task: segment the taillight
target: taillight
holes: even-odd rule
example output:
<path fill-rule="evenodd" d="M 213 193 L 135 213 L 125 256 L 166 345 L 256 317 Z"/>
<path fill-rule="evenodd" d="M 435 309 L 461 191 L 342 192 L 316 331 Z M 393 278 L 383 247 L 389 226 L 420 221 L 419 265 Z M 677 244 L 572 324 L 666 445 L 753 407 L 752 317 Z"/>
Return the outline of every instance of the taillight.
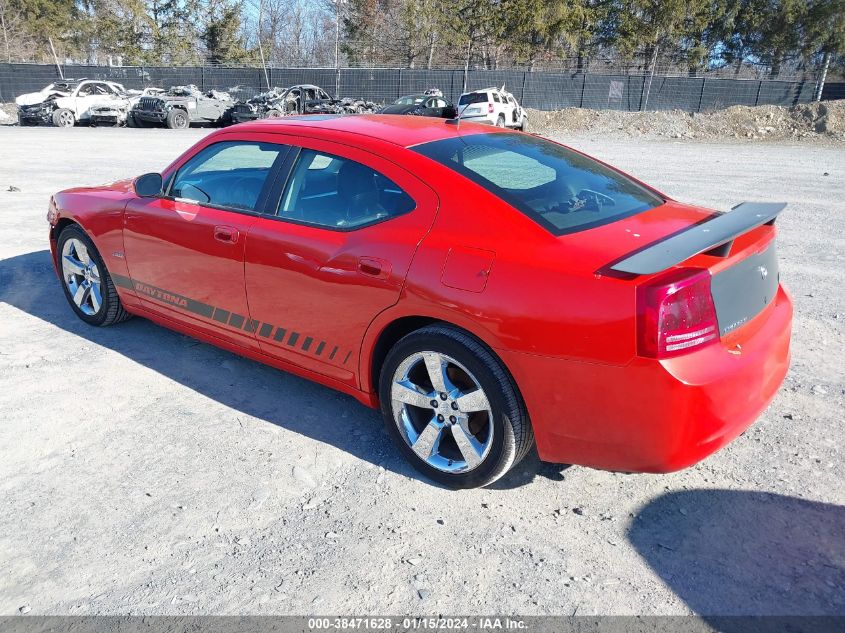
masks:
<path fill-rule="evenodd" d="M 494 107 L 493 103 L 488 103 L 488 113 L 492 114 L 494 111 Z"/>
<path fill-rule="evenodd" d="M 638 354 L 654 358 L 668 358 L 692 351 L 713 343 L 719 340 L 719 328 L 711 291 L 711 274 L 705 269 L 680 269 L 659 277 L 638 289 L 637 300 Z"/>

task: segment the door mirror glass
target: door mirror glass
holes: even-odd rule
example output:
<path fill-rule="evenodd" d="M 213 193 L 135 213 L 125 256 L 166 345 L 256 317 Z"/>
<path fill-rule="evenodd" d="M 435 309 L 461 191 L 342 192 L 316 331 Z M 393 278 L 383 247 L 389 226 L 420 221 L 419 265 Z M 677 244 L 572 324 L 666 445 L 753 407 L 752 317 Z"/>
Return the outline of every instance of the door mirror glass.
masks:
<path fill-rule="evenodd" d="M 141 197 L 157 197 L 161 195 L 163 182 L 161 174 L 157 173 L 148 173 L 136 178 L 134 185 L 136 194 Z"/>

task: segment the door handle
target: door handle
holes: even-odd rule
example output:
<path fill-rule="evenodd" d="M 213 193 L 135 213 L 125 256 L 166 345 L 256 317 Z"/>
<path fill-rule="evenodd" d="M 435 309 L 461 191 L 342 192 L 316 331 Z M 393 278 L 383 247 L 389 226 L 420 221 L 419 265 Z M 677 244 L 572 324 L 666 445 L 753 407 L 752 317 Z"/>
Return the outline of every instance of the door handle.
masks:
<path fill-rule="evenodd" d="M 370 257 L 360 257 L 358 261 L 358 271 L 362 274 L 381 279 L 386 279 L 390 276 L 391 268 L 390 263 L 381 259 Z"/>
<path fill-rule="evenodd" d="M 235 227 L 221 226 L 214 226 L 214 238 L 221 242 L 234 244 L 238 242 L 239 232 Z"/>

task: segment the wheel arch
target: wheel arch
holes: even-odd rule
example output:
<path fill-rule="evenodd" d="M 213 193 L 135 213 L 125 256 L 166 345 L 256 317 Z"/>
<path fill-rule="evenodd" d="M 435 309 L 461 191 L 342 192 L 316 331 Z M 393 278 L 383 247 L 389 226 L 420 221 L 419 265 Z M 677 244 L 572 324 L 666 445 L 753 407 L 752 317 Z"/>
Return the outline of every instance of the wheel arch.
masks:
<path fill-rule="evenodd" d="M 378 386 L 380 371 L 391 348 L 404 336 L 429 325 L 441 325 L 450 327 L 469 335 L 485 347 L 504 368 L 521 398 L 521 392 L 512 372 L 496 349 L 497 343 L 491 333 L 461 319 L 452 318 L 447 315 L 419 314 L 408 314 L 382 313 L 370 326 L 364 338 L 360 364 L 360 382 L 362 390 L 371 394 L 375 402 L 378 398 Z"/>

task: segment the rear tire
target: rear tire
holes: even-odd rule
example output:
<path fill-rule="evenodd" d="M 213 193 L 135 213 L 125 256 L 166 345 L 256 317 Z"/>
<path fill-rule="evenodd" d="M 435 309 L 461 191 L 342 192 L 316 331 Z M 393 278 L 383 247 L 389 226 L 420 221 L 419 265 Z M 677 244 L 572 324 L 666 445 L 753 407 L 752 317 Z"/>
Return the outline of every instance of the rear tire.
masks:
<path fill-rule="evenodd" d="M 167 113 L 166 124 L 169 129 L 188 129 L 190 121 L 187 112 L 180 108 L 174 108 Z"/>
<path fill-rule="evenodd" d="M 52 113 L 52 122 L 55 127 L 73 127 L 75 124 L 75 117 L 72 111 L 66 108 L 59 108 Z"/>
<path fill-rule="evenodd" d="M 505 116 L 500 114 L 496 122 L 496 127 L 503 128 L 505 127 Z"/>
<path fill-rule="evenodd" d="M 128 320 L 131 316 L 123 307 L 111 277 L 102 259 L 93 242 L 78 225 L 69 225 L 60 233 L 57 244 L 57 262 L 62 280 L 62 286 L 67 300 L 73 310 L 82 321 L 94 326 L 106 326 Z"/>
<path fill-rule="evenodd" d="M 412 466 L 429 478 L 447 487 L 458 489 L 486 486 L 501 477 L 527 454 L 534 444 L 534 436 L 525 406 L 513 380 L 503 365 L 486 346 L 467 333 L 447 325 L 431 325 L 404 336 L 389 352 L 380 372 L 379 391 L 382 414 L 388 433 Z"/>

